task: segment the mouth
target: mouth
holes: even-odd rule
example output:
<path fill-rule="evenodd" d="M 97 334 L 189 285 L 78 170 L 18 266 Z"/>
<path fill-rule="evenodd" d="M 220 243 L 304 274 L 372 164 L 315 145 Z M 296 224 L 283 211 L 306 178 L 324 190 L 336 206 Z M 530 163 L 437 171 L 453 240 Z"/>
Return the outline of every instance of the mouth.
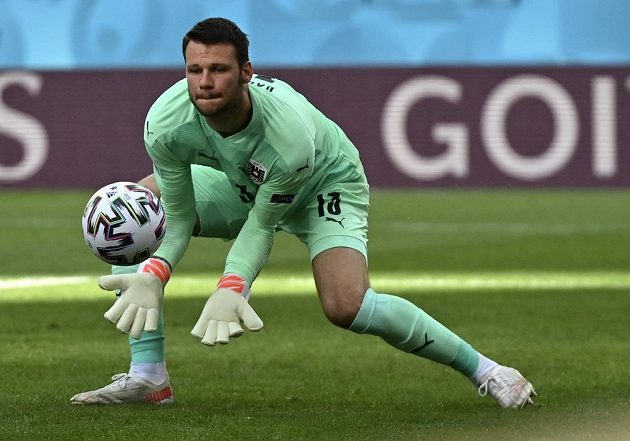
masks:
<path fill-rule="evenodd" d="M 202 96 L 197 96 L 197 100 L 213 100 L 217 99 L 221 97 L 220 95 L 200 95 Z"/>

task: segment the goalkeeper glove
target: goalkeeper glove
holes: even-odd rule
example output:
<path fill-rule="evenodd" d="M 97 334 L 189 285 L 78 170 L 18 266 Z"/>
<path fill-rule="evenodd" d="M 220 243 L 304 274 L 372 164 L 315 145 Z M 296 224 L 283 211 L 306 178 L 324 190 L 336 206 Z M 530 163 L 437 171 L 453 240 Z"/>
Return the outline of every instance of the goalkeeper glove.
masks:
<path fill-rule="evenodd" d="M 199 319 L 190 334 L 201 338 L 202 343 L 213 347 L 217 343 L 226 344 L 230 342 L 230 337 L 236 338 L 243 334 L 243 330 L 240 324 L 241 320 L 250 331 L 259 331 L 263 326 L 263 322 L 246 300 L 249 293 L 246 281 L 238 275 L 230 274 L 222 277 L 216 289 L 207 301 Z"/>
<path fill-rule="evenodd" d="M 170 277 L 170 265 L 165 261 L 158 258 L 150 258 L 141 264 L 135 274 L 109 275 L 100 277 L 98 283 L 102 290 L 121 290 L 122 292 L 112 307 L 104 314 L 105 318 L 116 324 L 118 329 L 129 334 L 134 338 L 139 339 L 143 330 L 151 333 L 157 329 L 159 317 L 163 299 L 163 289 Z"/>

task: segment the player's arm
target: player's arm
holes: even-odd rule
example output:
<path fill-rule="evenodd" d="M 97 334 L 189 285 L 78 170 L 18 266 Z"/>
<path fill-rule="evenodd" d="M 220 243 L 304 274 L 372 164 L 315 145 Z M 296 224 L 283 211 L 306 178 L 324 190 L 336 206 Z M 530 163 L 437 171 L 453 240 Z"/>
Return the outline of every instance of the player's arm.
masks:
<path fill-rule="evenodd" d="M 195 200 L 189 159 L 178 157 L 168 148 L 155 142 L 148 150 L 154 165 L 154 174 L 161 194 L 160 198 L 164 208 L 167 219 L 166 233 L 162 243 L 154 256 L 166 260 L 173 269 L 182 258 L 189 244 L 196 219 Z"/>
<path fill-rule="evenodd" d="M 239 323 L 242 321 L 248 329 L 255 331 L 262 328 L 263 323 L 247 302 L 249 288 L 267 260 L 272 246 L 276 227 L 291 206 L 291 202 L 309 176 L 310 170 L 296 171 L 300 166 L 280 159 L 274 165 L 267 180 L 260 187 L 253 206 L 227 257 L 224 274 L 218 285 L 217 289 L 208 300 L 197 323 L 191 333 L 202 339 L 202 343 L 212 346 L 216 343 L 229 343 L 231 337 L 238 337 L 244 332 Z M 312 164 L 313 149 L 309 149 L 296 163 L 305 164 L 308 153 Z"/>
<path fill-rule="evenodd" d="M 250 286 L 259 274 L 267 260 L 272 247 L 277 225 L 291 207 L 293 199 L 299 191 L 308 176 L 308 173 L 288 173 L 283 170 L 287 166 L 283 166 L 275 175 L 271 175 L 266 182 L 261 185 L 255 199 L 254 205 L 227 256 L 224 274 L 239 274 Z"/>
<path fill-rule="evenodd" d="M 167 225 L 165 237 L 160 247 L 154 256 L 141 264 L 136 273 L 104 276 L 99 279 L 99 287 L 108 290 L 121 290 L 122 294 L 110 309 L 105 313 L 105 317 L 113 323 L 117 324 L 117 328 L 135 338 L 140 338 L 142 331 L 156 331 L 163 297 L 163 288 L 170 278 L 171 272 L 183 255 L 189 243 L 196 218 L 194 195 L 190 167 L 185 158 L 178 157 L 166 146 L 157 140 L 146 147 L 154 164 L 154 170 L 161 193 L 161 198 L 167 218 Z"/>

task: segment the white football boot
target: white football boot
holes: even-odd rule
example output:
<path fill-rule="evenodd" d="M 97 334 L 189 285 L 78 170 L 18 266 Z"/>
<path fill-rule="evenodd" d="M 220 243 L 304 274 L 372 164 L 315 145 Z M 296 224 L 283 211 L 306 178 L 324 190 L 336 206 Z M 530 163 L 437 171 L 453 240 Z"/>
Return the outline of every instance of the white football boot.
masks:
<path fill-rule="evenodd" d="M 168 377 L 163 383 L 156 385 L 145 380 L 130 372 L 117 374 L 112 377 L 113 382 L 105 387 L 96 390 L 80 393 L 73 396 L 70 400 L 72 404 L 115 404 L 138 403 L 171 404 L 174 398 Z"/>
<path fill-rule="evenodd" d="M 531 383 L 521 375 L 519 371 L 510 367 L 499 365 L 489 371 L 481 383 L 478 389 L 480 395 L 485 397 L 488 393 L 498 402 L 501 407 L 508 408 L 522 408 L 529 404 L 533 404 L 533 397 L 537 395 Z"/>

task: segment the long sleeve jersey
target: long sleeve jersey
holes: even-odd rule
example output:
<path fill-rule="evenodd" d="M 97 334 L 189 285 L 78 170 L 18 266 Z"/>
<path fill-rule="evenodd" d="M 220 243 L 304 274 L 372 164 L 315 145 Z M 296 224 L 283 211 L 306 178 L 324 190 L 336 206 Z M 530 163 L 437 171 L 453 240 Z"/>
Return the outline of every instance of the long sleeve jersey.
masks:
<path fill-rule="evenodd" d="M 224 138 L 210 126 L 190 102 L 185 79 L 177 82 L 159 97 L 148 112 L 145 124 L 145 145 L 154 165 L 167 218 L 167 230 L 165 238 L 156 255 L 167 260 L 174 268 L 183 255 L 189 243 L 196 218 L 194 193 L 190 164 L 199 164 L 223 171 L 228 178 L 238 198 L 250 208 L 248 217 L 227 256 L 224 272 L 238 274 L 251 284 L 260 272 L 270 253 L 276 228 L 286 216 L 298 214 L 300 204 L 314 196 L 322 185 L 332 182 L 343 182 L 344 178 L 363 172 L 358 152 L 340 128 L 285 82 L 264 76 L 254 76 L 248 87 L 252 105 L 252 118 L 246 128 L 231 136 Z"/>

